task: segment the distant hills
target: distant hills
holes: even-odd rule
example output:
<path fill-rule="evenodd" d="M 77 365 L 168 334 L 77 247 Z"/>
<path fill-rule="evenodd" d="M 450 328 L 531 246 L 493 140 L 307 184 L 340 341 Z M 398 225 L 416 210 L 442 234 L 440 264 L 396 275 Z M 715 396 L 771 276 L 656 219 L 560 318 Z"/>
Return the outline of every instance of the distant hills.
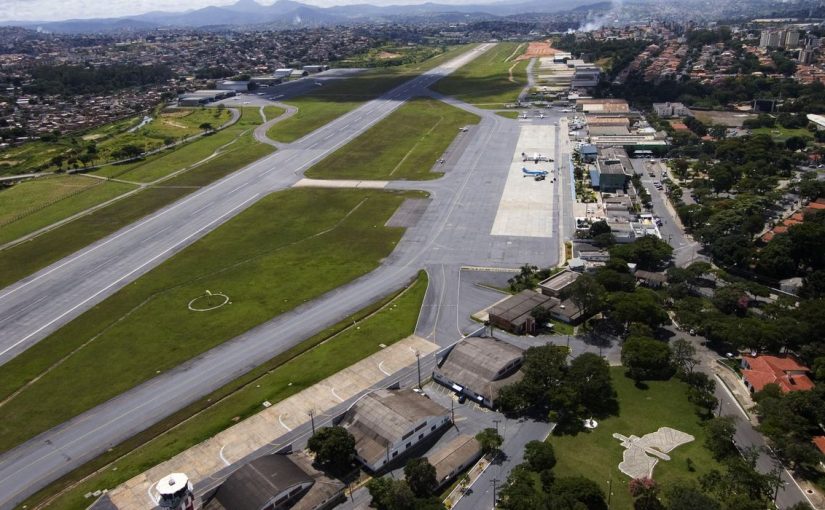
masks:
<path fill-rule="evenodd" d="M 289 26 L 301 27 L 340 24 L 362 21 L 387 21 L 415 17 L 438 17 L 452 14 L 457 19 L 470 16 L 477 19 L 500 17 L 528 13 L 551 13 L 582 7 L 582 0 L 536 0 L 500 2 L 489 4 L 452 5 L 433 3 L 406 5 L 378 6 L 366 4 L 326 7 L 317 7 L 290 0 L 279 0 L 271 5 L 262 5 L 252 0 L 239 0 L 234 4 L 220 7 L 214 6 L 183 12 L 149 12 L 140 15 L 118 18 L 80 19 L 48 22 L 26 21 L 0 21 L 0 26 L 20 26 L 54 32 L 97 32 L 123 30 L 143 30 L 164 27 L 194 27 L 260 25 Z"/>

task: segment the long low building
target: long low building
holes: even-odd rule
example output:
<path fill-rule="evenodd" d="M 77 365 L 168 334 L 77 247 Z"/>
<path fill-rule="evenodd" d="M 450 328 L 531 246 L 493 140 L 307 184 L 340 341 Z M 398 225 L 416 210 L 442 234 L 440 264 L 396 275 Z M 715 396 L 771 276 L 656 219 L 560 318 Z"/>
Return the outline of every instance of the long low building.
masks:
<path fill-rule="evenodd" d="M 583 318 L 580 310 L 569 298 L 565 299 L 548 296 L 532 290 L 525 290 L 493 306 L 489 312 L 489 318 L 491 325 L 515 334 L 536 334 L 540 328 L 532 312 L 538 308 L 547 311 L 552 319 L 567 323 L 576 323 Z"/>
<path fill-rule="evenodd" d="M 427 460 L 436 470 L 437 489 L 442 487 L 453 481 L 457 475 L 463 471 L 480 458 L 482 453 L 480 443 L 472 436 L 461 434 L 434 452 L 427 455 Z"/>
<path fill-rule="evenodd" d="M 352 434 L 356 442 L 356 458 L 369 470 L 375 472 L 382 470 L 450 423 L 450 414 L 449 410 L 428 398 L 410 389 L 394 390 L 381 389 L 365 395 L 346 412 L 340 424 Z"/>
<path fill-rule="evenodd" d="M 469 337 L 456 344 L 448 354 L 441 365 L 433 373 L 433 380 L 457 392 L 486 407 L 492 408 L 501 388 L 514 383 L 524 376 L 519 370 L 523 361 L 523 350 L 509 343 L 490 338 Z"/>

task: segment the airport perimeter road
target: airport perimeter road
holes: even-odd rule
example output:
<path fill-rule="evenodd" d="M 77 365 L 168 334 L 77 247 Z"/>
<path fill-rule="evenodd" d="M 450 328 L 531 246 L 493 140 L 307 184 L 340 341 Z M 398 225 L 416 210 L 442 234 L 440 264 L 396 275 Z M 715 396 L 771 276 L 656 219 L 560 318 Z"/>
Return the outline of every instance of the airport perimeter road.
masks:
<path fill-rule="evenodd" d="M 82 250 L 5 289 L 0 290 L 0 366 L 4 363 L 107 297 L 254 203 L 268 192 L 289 187 L 298 179 L 300 173 L 389 114 L 411 97 L 421 94 L 423 89 L 487 50 L 492 45 L 482 45 L 401 85 L 384 95 L 337 119 L 284 149 L 273 154 Z"/>
<path fill-rule="evenodd" d="M 275 356 L 294 345 L 410 281 L 421 267 L 427 266 L 436 303 L 447 304 L 437 290 L 459 287 L 441 283 L 440 271 L 428 270 L 443 265 L 457 268 L 460 264 L 516 267 L 529 260 L 542 265 L 557 258 L 558 238 L 494 236 L 490 234 L 509 165 L 501 166 L 495 151 L 513 154 L 519 124 L 485 111 L 482 120 L 454 166 L 438 181 L 392 183 L 394 187 L 430 190 L 432 202 L 414 226 L 409 227 L 394 251 L 377 270 L 255 328 L 51 430 L 0 456 L 0 508 L 8 508 L 48 483 L 154 423 Z M 292 185 L 308 164 L 346 140 L 339 131 L 364 127 L 354 121 L 375 122 L 375 116 L 395 106 L 400 98 L 422 93 L 421 87 L 436 79 L 437 73 L 395 90 L 388 97 L 369 104 L 277 153 L 293 165 L 275 167 L 271 157 L 217 184 L 214 200 L 229 200 L 225 207 L 241 209 L 262 193 Z M 456 328 L 457 312 L 444 313 L 445 307 L 438 317 L 452 317 L 452 328 L 438 322 L 434 337 L 441 344 L 456 340 L 460 334 Z M 156 215 L 162 218 L 172 210 L 193 207 L 181 202 Z M 181 221 L 196 221 L 198 216 L 190 211 Z M 214 204 L 203 204 L 192 209 L 210 210 Z M 116 243 L 117 235 L 102 243 Z M 139 223 L 131 232 L 146 228 Z"/>

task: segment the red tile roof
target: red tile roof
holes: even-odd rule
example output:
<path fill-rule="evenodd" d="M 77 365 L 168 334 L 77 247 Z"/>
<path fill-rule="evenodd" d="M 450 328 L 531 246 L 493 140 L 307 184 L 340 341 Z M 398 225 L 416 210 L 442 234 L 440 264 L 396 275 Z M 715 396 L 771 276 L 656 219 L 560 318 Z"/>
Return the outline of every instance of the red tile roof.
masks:
<path fill-rule="evenodd" d="M 755 356 L 744 355 L 743 364 L 747 364 L 747 368 L 742 369 L 743 378 L 753 387 L 754 391 L 760 391 L 768 384 L 777 384 L 783 392 L 811 390 L 815 385 L 806 374 L 810 370 L 791 356 L 773 356 L 765 355 Z"/>
<path fill-rule="evenodd" d="M 812 441 L 817 448 L 824 454 L 825 454 L 825 436 L 815 436 Z"/>

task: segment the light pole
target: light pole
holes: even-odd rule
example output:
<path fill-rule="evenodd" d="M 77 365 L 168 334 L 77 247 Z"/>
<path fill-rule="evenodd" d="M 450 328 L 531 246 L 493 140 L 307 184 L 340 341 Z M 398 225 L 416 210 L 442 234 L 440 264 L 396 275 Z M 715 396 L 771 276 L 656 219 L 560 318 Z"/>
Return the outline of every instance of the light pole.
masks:
<path fill-rule="evenodd" d="M 497 499 L 497 482 L 500 481 L 496 478 L 492 478 L 490 482 L 493 488 L 493 509 L 495 508 Z"/>
<path fill-rule="evenodd" d="M 417 361 L 418 381 L 418 387 L 420 391 L 422 388 L 421 374 L 420 357 L 420 352 L 416 349 L 415 353 Z"/>
<path fill-rule="evenodd" d="M 311 424 L 312 434 L 315 435 L 315 425 L 314 420 L 315 410 L 311 408 L 308 412 L 308 413 L 311 419 Z"/>

